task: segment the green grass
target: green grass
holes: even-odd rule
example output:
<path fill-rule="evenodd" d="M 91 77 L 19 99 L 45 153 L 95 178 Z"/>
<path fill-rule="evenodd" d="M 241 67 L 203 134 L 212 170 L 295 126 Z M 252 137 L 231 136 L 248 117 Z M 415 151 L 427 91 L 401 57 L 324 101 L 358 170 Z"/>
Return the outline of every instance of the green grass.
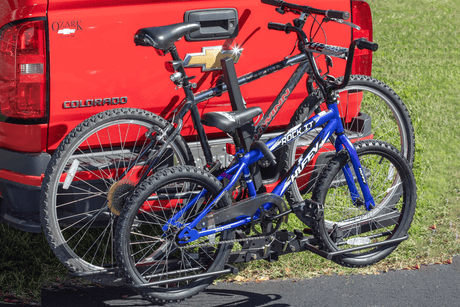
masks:
<path fill-rule="evenodd" d="M 388 0 L 384 1 L 368 0 L 373 13 L 374 29 L 374 40 L 381 46 L 374 55 L 373 76 L 385 82 L 398 93 L 410 111 L 415 130 L 416 142 L 416 154 L 414 166 L 418 190 L 418 200 L 416 213 L 410 232 L 410 239 L 399 246 L 396 252 L 377 264 L 365 269 L 347 269 L 307 252 L 284 256 L 274 263 L 259 261 L 241 265 L 239 279 L 312 277 L 321 274 L 366 274 L 393 269 L 412 268 L 420 264 L 439 263 L 450 260 L 452 256 L 460 253 L 460 129 L 456 119 L 460 113 L 460 44 L 459 40 L 460 20 L 459 0 Z M 39 301 L 41 285 L 66 280 L 66 271 L 51 252 L 42 234 L 27 234 L 0 224 L 0 301 L 6 298 L 22 296 L 25 301 Z M 289 228 L 303 228 L 299 221 L 291 216 Z"/>
<path fill-rule="evenodd" d="M 40 293 L 42 285 L 48 283 L 58 283 L 62 281 L 66 278 L 66 270 L 54 255 L 50 248 L 43 234 L 38 234 L 22 232 L 14 229 L 4 224 L 0 224 L 0 244 L 1 248 L 0 257 L 0 302 L 11 299 L 17 299 L 24 303 L 40 301 Z"/>
<path fill-rule="evenodd" d="M 416 142 L 416 162 L 414 166 L 419 194 L 416 217 L 411 232 L 412 239 L 401 247 L 401 254 L 406 254 L 411 259 L 438 257 L 448 257 L 453 253 L 458 253 L 460 245 L 456 235 L 459 230 L 459 213 L 460 205 L 458 190 L 460 186 L 460 152 L 459 135 L 460 129 L 456 122 L 460 109 L 458 101 L 460 86 L 460 44 L 457 39 L 460 29 L 460 12 L 458 8 L 460 1 L 379 1 L 373 0 L 369 2 L 374 13 L 374 36 L 381 48 L 375 53 L 373 75 L 389 84 L 401 97 L 410 110 L 415 130 Z M 435 233 L 429 226 L 436 226 Z"/>

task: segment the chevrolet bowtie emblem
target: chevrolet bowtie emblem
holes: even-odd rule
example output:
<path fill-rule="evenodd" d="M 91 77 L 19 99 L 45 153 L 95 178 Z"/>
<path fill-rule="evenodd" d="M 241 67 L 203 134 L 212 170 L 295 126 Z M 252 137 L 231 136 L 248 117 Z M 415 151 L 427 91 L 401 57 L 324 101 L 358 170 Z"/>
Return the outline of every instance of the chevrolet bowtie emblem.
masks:
<path fill-rule="evenodd" d="M 203 72 L 204 71 L 218 70 L 222 69 L 221 65 L 220 60 L 225 58 L 232 57 L 235 63 L 237 63 L 241 55 L 242 49 L 235 48 L 232 50 L 222 50 L 222 46 L 216 46 L 214 47 L 203 47 L 201 53 L 194 53 L 186 55 L 184 61 L 184 67 L 201 67 Z"/>

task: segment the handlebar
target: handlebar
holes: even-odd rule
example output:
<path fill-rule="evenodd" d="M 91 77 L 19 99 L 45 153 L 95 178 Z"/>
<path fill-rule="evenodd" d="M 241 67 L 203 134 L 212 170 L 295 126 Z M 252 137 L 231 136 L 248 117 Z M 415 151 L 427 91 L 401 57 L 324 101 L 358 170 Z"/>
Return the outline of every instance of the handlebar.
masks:
<path fill-rule="evenodd" d="M 293 26 L 289 23 L 286 24 L 269 22 L 268 25 L 268 29 L 272 30 L 281 31 L 282 31 L 288 34 L 292 31 L 296 32 L 300 34 L 301 30 L 296 27 Z M 378 49 L 378 45 L 379 44 L 368 41 L 364 38 L 360 38 L 355 41 L 356 47 L 359 49 L 366 49 L 372 51 L 377 51 Z M 310 43 L 305 40 L 304 41 L 304 45 L 314 44 L 315 43 Z M 261 0 L 264 1 L 277 1 L 275 0 Z"/>
<path fill-rule="evenodd" d="M 286 33 L 294 32 L 297 34 L 298 38 L 302 45 L 299 45 L 299 50 L 306 54 L 311 66 L 313 73 L 318 85 L 324 93 L 327 86 L 335 90 L 339 90 L 345 88 L 348 84 L 350 78 L 354 54 L 355 47 L 372 51 L 376 51 L 378 48 L 378 44 L 370 42 L 363 38 L 354 40 L 350 45 L 348 49 L 339 47 L 329 46 L 343 53 L 348 53 L 348 55 L 343 82 L 339 84 L 335 83 L 329 83 L 322 78 L 318 70 L 316 63 L 311 54 L 311 52 L 324 53 L 326 45 L 308 42 L 306 35 L 300 28 L 293 26 L 289 23 L 285 24 L 268 22 L 268 28 L 272 30 L 283 31 Z M 274 2 L 278 0 L 261 0 L 266 1 Z M 309 50 L 306 50 L 307 46 Z"/>
<path fill-rule="evenodd" d="M 350 18 L 350 13 L 345 11 L 329 10 L 322 10 L 307 6 L 304 6 L 290 3 L 280 0 L 261 0 L 262 3 L 278 7 L 284 11 L 291 11 L 295 13 L 301 13 L 322 15 L 331 18 L 346 20 Z"/>
<path fill-rule="evenodd" d="M 289 27 L 291 27 L 293 26 L 288 23 L 289 24 L 285 24 L 269 22 L 268 25 L 268 29 L 272 30 L 283 31 L 287 33 L 289 33 L 290 32 Z"/>

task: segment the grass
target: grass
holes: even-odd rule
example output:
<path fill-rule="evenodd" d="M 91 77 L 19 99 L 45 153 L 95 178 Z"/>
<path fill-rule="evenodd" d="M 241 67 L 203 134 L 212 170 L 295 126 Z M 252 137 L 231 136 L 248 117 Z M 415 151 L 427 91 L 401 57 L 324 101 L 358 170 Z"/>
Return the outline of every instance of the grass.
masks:
<path fill-rule="evenodd" d="M 54 255 L 50 248 L 43 234 L 38 234 L 22 232 L 14 229 L 4 224 L 0 224 L 0 244 L 1 248 L 0 259 L 0 301 L 17 300 L 24 303 L 35 302 L 40 302 L 41 288 L 43 284 L 61 282 L 66 278 L 66 270 Z"/>
<path fill-rule="evenodd" d="M 310 253 L 301 253 L 281 257 L 279 261 L 274 263 L 259 261 L 241 265 L 242 269 L 237 277 L 228 277 L 235 280 L 277 278 L 306 278 L 322 274 L 370 274 L 394 269 L 413 268 L 423 264 L 448 262 L 453 255 L 460 254 L 460 130 L 455 117 L 460 113 L 458 99 L 460 92 L 460 44 L 459 40 L 460 22 L 459 0 L 424 0 L 388 1 L 368 0 L 373 13 L 374 39 L 381 46 L 374 55 L 373 76 L 385 82 L 398 93 L 410 111 L 415 129 L 416 143 L 416 154 L 414 166 L 418 190 L 418 200 L 416 213 L 410 232 L 410 238 L 398 247 L 397 251 L 376 265 L 363 269 L 352 269 L 344 268 Z M 42 234 L 27 234 L 0 224 L 0 301 L 14 297 L 23 301 L 39 301 L 41 285 L 66 280 L 66 271 L 51 252 Z M 293 218 L 289 226 L 302 228 L 301 224 Z"/>

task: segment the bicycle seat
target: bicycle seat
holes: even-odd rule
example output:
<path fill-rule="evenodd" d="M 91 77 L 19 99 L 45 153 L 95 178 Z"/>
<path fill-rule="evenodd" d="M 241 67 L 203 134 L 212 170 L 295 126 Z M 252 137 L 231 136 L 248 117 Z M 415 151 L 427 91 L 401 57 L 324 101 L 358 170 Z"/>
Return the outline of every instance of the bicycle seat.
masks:
<path fill-rule="evenodd" d="M 216 127 L 224 132 L 229 133 L 239 128 L 248 122 L 253 118 L 263 113 L 261 107 L 252 107 L 243 110 L 228 112 L 212 112 L 204 114 L 201 119 L 202 124 L 207 126 Z"/>
<path fill-rule="evenodd" d="M 184 36 L 195 31 L 199 30 L 201 26 L 199 22 L 186 22 L 182 23 L 156 27 L 144 28 L 138 30 L 135 35 L 134 41 L 136 45 L 147 46 L 151 46 L 157 49 L 165 51 L 169 49 L 174 43 Z"/>

